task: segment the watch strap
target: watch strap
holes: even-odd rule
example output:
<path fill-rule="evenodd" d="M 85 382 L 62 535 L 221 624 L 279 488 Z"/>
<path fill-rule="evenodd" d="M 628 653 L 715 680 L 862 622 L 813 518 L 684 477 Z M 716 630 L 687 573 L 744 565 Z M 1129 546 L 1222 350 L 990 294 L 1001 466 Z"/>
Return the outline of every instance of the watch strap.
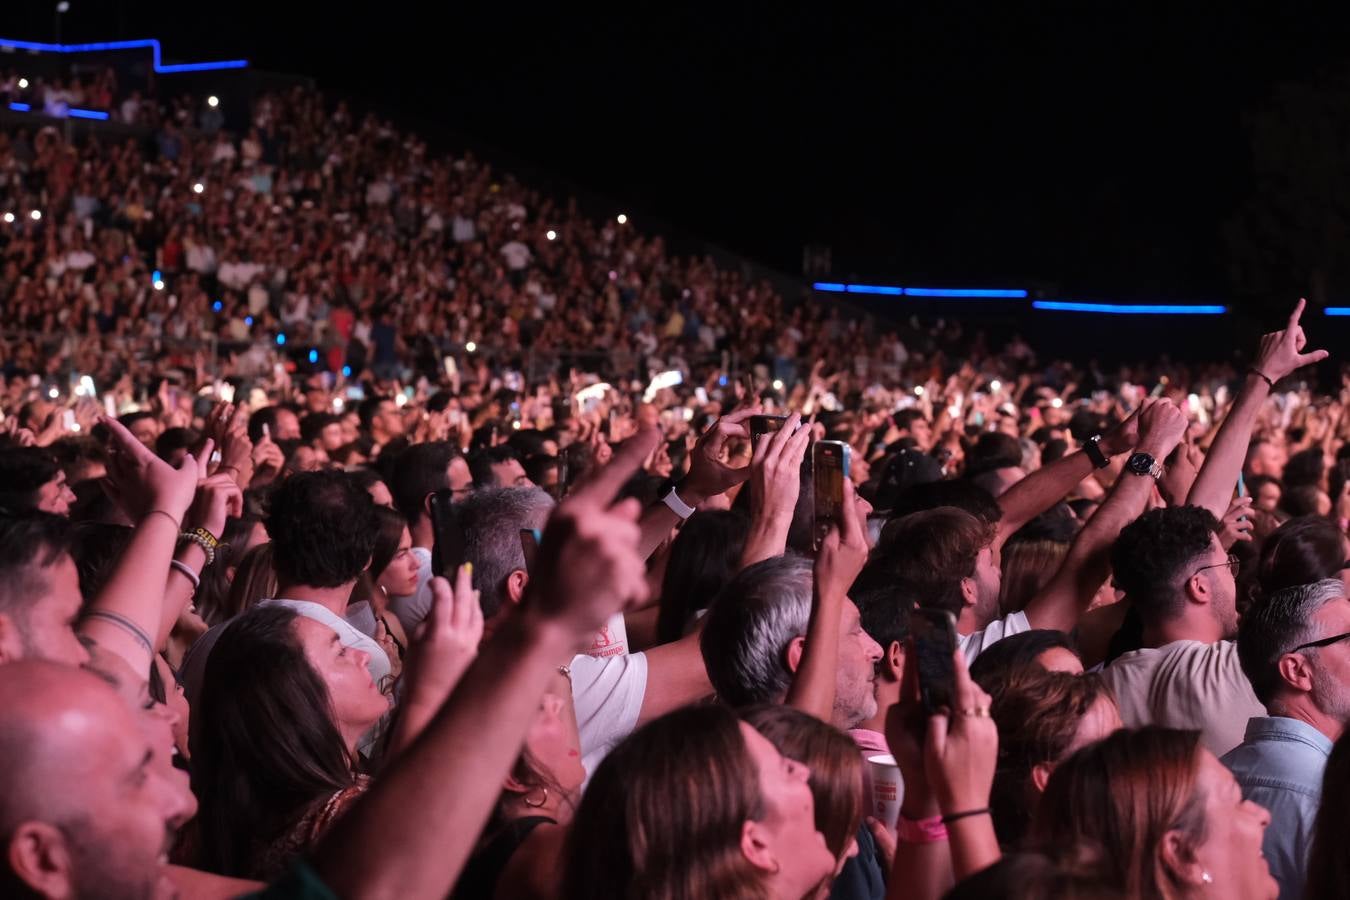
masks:
<path fill-rule="evenodd" d="M 1083 445 L 1083 449 L 1090 459 L 1095 467 L 1100 469 L 1109 467 L 1109 460 L 1100 448 L 1101 434 L 1096 434 L 1086 440 Z"/>

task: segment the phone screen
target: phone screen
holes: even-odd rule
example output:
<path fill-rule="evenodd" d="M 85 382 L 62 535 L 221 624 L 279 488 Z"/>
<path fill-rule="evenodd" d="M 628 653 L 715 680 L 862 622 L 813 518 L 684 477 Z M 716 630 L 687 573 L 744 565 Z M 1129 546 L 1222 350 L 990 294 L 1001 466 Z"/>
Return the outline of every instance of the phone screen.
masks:
<path fill-rule="evenodd" d="M 532 573 L 537 556 L 541 535 L 539 529 L 520 529 L 520 535 L 525 565 L 524 569 L 527 574 Z"/>
<path fill-rule="evenodd" d="M 846 443 L 837 441 L 817 441 L 812 448 L 812 471 L 814 502 L 815 533 L 818 545 L 830 526 L 841 521 L 844 498 L 844 479 L 849 476 L 851 460 L 851 449 Z"/>
<path fill-rule="evenodd" d="M 955 618 L 947 611 L 919 606 L 910 612 L 910 624 L 918 673 L 921 702 L 926 712 L 932 714 L 943 708 L 954 711 L 955 683 L 953 656 L 957 643 Z"/>
<path fill-rule="evenodd" d="M 755 415 L 750 417 L 750 431 L 752 447 L 757 445 L 761 436 L 778 432 L 783 426 L 788 417 L 779 415 Z"/>
<path fill-rule="evenodd" d="M 432 562 L 433 574 L 453 580 L 457 570 L 464 563 L 465 547 L 463 531 L 458 523 L 456 510 L 454 509 L 451 489 L 441 489 L 431 495 L 430 510 L 434 535 Z"/>

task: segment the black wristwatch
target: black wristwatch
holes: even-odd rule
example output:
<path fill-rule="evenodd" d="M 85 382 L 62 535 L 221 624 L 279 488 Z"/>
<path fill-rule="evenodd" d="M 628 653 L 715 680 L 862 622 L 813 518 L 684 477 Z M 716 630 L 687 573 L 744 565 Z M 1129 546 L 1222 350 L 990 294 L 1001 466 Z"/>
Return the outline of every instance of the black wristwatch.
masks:
<path fill-rule="evenodd" d="M 1102 439 L 1102 435 L 1098 434 L 1089 438 L 1083 445 L 1083 450 L 1089 457 L 1095 467 L 1100 469 L 1109 467 L 1110 461 L 1100 448 L 1100 443 Z"/>
<path fill-rule="evenodd" d="M 1136 452 L 1129 457 L 1125 468 L 1133 474 L 1141 476 L 1150 476 L 1156 480 L 1160 478 L 1163 471 L 1161 463 L 1150 454 L 1143 452 Z"/>

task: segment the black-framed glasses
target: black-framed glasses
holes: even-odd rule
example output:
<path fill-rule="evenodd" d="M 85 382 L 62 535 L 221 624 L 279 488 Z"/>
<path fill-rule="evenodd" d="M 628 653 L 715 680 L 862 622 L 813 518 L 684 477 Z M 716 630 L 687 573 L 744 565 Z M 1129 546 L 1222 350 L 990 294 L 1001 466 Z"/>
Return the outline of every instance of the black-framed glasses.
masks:
<path fill-rule="evenodd" d="M 1294 648 L 1288 652 L 1292 653 L 1307 649 L 1319 648 L 1328 646 L 1350 638 L 1350 632 L 1346 632 L 1341 634 L 1305 643 Z"/>
<path fill-rule="evenodd" d="M 1198 568 L 1194 574 L 1210 569 L 1224 567 L 1228 567 L 1235 576 L 1241 560 L 1235 555 L 1230 553 L 1227 557 L 1226 561 L 1222 563 L 1208 565 Z"/>

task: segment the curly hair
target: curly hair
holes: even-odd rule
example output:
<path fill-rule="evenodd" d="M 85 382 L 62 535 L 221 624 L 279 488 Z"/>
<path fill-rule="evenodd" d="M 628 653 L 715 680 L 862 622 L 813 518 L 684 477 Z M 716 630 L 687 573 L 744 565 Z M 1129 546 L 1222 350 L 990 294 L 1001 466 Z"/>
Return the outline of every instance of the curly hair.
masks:
<path fill-rule="evenodd" d="M 1220 532 L 1220 522 L 1207 510 L 1193 505 L 1150 510 L 1122 530 L 1112 550 L 1112 565 L 1115 581 L 1146 622 L 1166 621 L 1180 614 L 1184 602 L 1177 590 L 1181 578 L 1188 567 L 1210 550 L 1212 537 Z"/>
<path fill-rule="evenodd" d="M 379 529 L 375 504 L 367 493 L 345 471 L 323 470 L 295 474 L 284 482 L 272 495 L 265 525 L 272 542 L 273 564 L 280 586 L 303 585 L 317 587 L 336 587 L 355 581 L 367 567 L 373 553 Z"/>

